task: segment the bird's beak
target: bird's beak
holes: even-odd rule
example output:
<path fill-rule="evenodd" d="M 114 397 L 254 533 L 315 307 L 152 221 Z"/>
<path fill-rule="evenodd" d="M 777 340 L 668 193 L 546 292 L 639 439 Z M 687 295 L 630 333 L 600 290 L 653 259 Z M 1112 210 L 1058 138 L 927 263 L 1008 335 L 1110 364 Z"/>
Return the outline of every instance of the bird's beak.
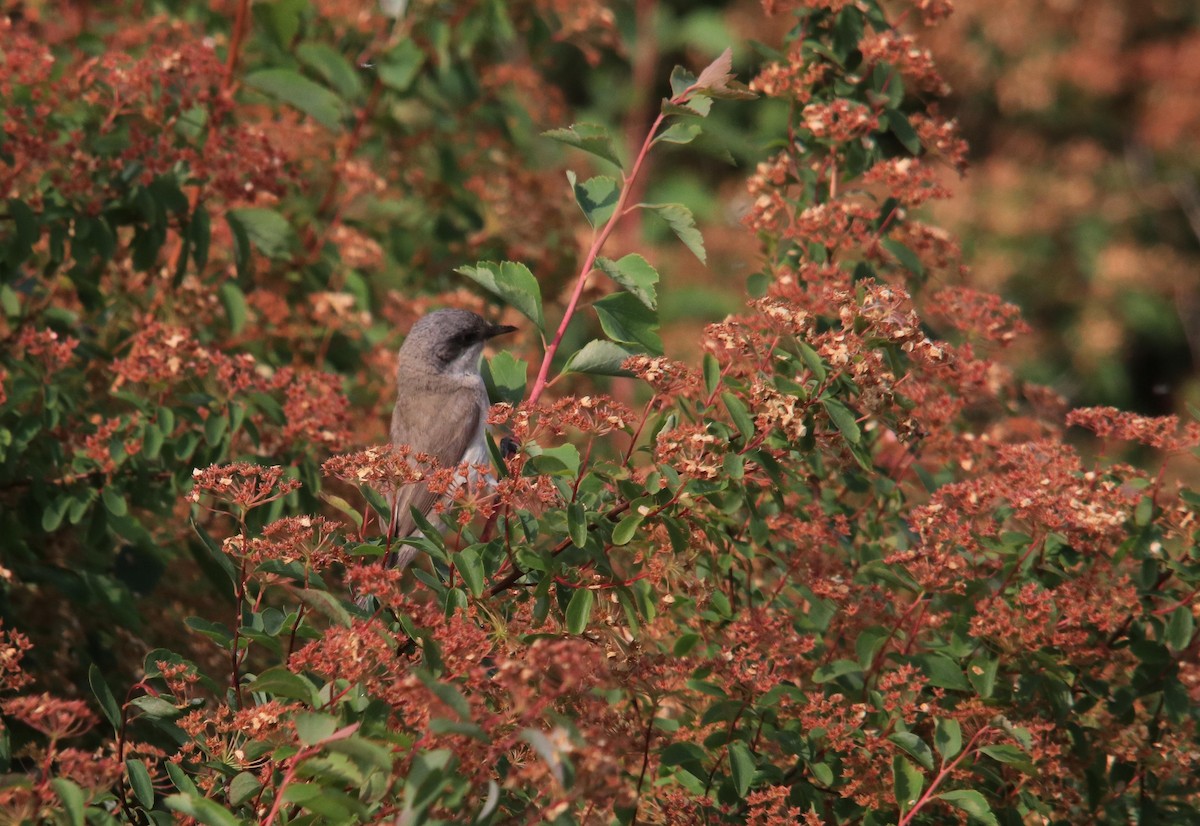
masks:
<path fill-rule="evenodd" d="M 488 339 L 501 335 L 516 331 L 518 328 L 514 326 L 493 324 L 488 331 L 486 335 Z"/>

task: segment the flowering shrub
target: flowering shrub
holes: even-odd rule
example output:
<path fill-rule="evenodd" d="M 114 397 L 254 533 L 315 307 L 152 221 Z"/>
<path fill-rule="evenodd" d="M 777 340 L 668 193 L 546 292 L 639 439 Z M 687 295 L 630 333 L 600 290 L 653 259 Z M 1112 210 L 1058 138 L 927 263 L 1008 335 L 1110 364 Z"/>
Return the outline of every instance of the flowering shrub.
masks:
<path fill-rule="evenodd" d="M 933 169 L 963 169 L 967 148 L 933 101 L 947 88 L 921 38 L 950 5 L 922 0 L 904 8 L 910 34 L 876 2 L 766 2 L 791 32 L 743 87 L 727 52 L 696 73 L 677 67 L 654 121 L 628 153 L 598 124 L 559 125 L 544 134 L 603 171 L 566 177 L 588 229 L 573 275 L 546 241 L 565 218 L 549 217 L 543 238 L 479 231 L 461 242 L 464 204 L 485 204 L 495 222 L 525 220 L 530 181 L 501 128 L 442 145 L 464 98 L 500 117 L 504 87 L 530 77 L 528 66 L 485 67 L 491 36 L 570 43 L 593 62 L 615 41 L 614 15 L 600 4 L 467 4 L 451 19 L 419 3 L 389 31 L 331 5 L 235 4 L 224 60 L 171 51 L 184 23 L 151 21 L 145 58 L 100 58 L 91 84 L 51 71 L 54 37 L 15 32 L 3 60 L 10 233 L 4 261 L 3 493 L 13 568 L 0 570 L 11 604 L 0 632 L 1 804 L 14 821 L 251 822 L 856 823 L 1186 821 L 1200 817 L 1197 715 L 1195 493 L 1172 479 L 1165 461 L 1196 450 L 1200 426 L 1099 408 L 1070 411 L 1051 391 L 1019 381 L 999 354 L 1028 331 L 1015 307 L 964 285 L 960 250 L 919 208 L 948 194 Z M 751 176 L 745 223 L 762 248 L 743 311 L 704 328 L 694 360 L 666 357 L 659 329 L 660 274 L 615 231 L 634 215 L 655 214 L 700 261 L 708 251 L 686 204 L 639 202 L 649 156 L 700 136 L 714 108 L 757 95 L 785 101 L 787 128 Z M 438 467 L 406 446 L 369 446 L 391 345 L 375 320 L 408 321 L 433 303 L 388 292 L 400 260 L 440 262 L 471 251 L 484 259 L 457 272 L 489 297 L 454 292 L 443 300 L 525 319 L 528 361 L 504 352 L 486 362 L 492 425 L 517 447 L 496 453 L 495 485 L 455 484 L 471 469 Z M 119 576 L 113 546 L 186 575 L 185 540 L 218 594 L 185 623 L 206 646 L 151 650 L 131 687 L 115 693 L 102 667 L 88 669 L 96 707 L 29 681 L 61 673 L 52 641 L 31 643 L 40 581 L 86 594 L 66 606 L 130 614 L 143 580 Z M 400 540 L 389 535 L 387 494 L 414 482 L 454 493 L 449 529 Z M 1155 450 L 1163 468 L 1139 469 L 1107 457 L 1126 440 Z M 369 90 L 344 57 L 353 47 L 371 51 L 377 72 Z M 1070 425 L 1092 431 L 1105 451 L 1089 459 L 1063 437 Z M 408 573 L 379 564 L 402 540 L 420 551 Z M 374 153 L 415 162 L 389 177 L 363 159 Z M 433 235 L 396 238 L 384 215 Z M 446 180 L 494 165 L 502 180 Z M 434 224 L 403 209 L 428 196 Z M 314 204 L 295 181 L 324 180 Z"/>

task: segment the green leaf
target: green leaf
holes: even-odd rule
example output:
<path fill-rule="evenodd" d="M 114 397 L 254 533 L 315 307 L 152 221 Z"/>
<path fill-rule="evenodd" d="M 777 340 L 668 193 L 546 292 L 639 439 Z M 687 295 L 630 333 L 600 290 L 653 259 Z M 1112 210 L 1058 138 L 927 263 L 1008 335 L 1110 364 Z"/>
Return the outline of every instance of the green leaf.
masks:
<path fill-rule="evenodd" d="M 677 65 L 673 68 L 670 78 L 672 97 L 677 98 L 694 85 L 697 79 L 695 75 L 685 68 Z"/>
<path fill-rule="evenodd" d="M 354 99 L 363 93 L 363 85 L 358 73 L 350 62 L 337 50 L 325 43 L 313 42 L 305 42 L 296 47 L 295 54 L 300 61 L 315 71 L 344 99 Z"/>
<path fill-rule="evenodd" d="M 245 78 L 245 84 L 303 112 L 331 130 L 340 131 L 342 120 L 348 116 L 349 110 L 345 103 L 334 93 L 325 87 L 290 69 L 280 68 L 268 68 L 249 73 Z"/>
<path fill-rule="evenodd" d="M 919 278 L 924 276 L 924 266 L 916 254 L 908 247 L 892 238 L 886 238 L 881 241 L 881 245 L 895 258 L 899 264 Z"/>
<path fill-rule="evenodd" d="M 819 355 L 810 345 L 805 342 L 799 341 L 797 344 L 802 359 L 818 383 L 824 383 L 827 376 L 827 371 L 823 361 Z"/>
<path fill-rule="evenodd" d="M 442 702 L 455 713 L 460 721 L 471 722 L 471 712 L 470 705 L 458 688 L 447 682 L 441 681 L 424 669 L 420 669 L 415 672 L 424 685 Z"/>
<path fill-rule="evenodd" d="M 116 490 L 110 486 L 106 486 L 101 491 L 101 497 L 108 511 L 118 517 L 128 514 L 128 507 L 124 497 Z"/>
<path fill-rule="evenodd" d="M 692 213 L 687 207 L 680 204 L 648 204 L 644 203 L 637 206 L 653 211 L 666 221 L 676 235 L 701 262 L 706 262 L 706 254 L 702 235 L 696 227 Z"/>
<path fill-rule="evenodd" d="M 580 587 L 574 590 L 566 610 L 566 620 L 568 633 L 579 635 L 587 627 L 594 601 L 594 594 L 592 590 Z"/>
<path fill-rule="evenodd" d="M 914 658 L 916 663 L 921 666 L 928 678 L 929 684 L 936 687 L 957 690 L 969 690 L 970 686 L 965 677 L 962 670 L 956 662 L 943 654 L 931 653 Z"/>
<path fill-rule="evenodd" d="M 607 129 L 600 125 L 589 123 L 579 123 L 567 128 L 554 129 L 543 132 L 542 136 L 564 143 L 592 154 L 621 168 L 621 163 L 611 137 Z"/>
<path fill-rule="evenodd" d="M 203 548 L 207 551 L 209 557 L 229 578 L 236 588 L 239 581 L 239 574 L 232 562 L 203 526 L 193 519 L 191 523 L 194 529 L 201 540 Z"/>
<path fill-rule="evenodd" d="M 864 669 L 858 662 L 846 659 L 839 659 L 815 669 L 812 679 L 816 683 L 825 683 L 850 674 L 861 675 Z"/>
<path fill-rule="evenodd" d="M 567 507 L 567 514 L 568 532 L 573 544 L 579 548 L 585 548 L 588 532 L 585 507 L 580 502 L 572 502 Z"/>
<path fill-rule="evenodd" d="M 303 602 L 323 615 L 344 627 L 350 627 L 352 621 L 349 613 L 339 598 L 328 592 L 311 588 L 302 588 L 296 592 L 296 596 Z"/>
<path fill-rule="evenodd" d="M 999 663 L 998 659 L 977 658 L 970 663 L 967 669 L 967 677 L 975 691 L 983 698 L 991 698 L 995 685 Z"/>
<path fill-rule="evenodd" d="M 244 771 L 236 775 L 229 783 L 228 794 L 230 804 L 236 807 L 245 803 L 261 788 L 261 784 L 256 776 L 252 772 Z"/>
<path fill-rule="evenodd" d="M 380 59 L 377 70 L 380 79 L 384 86 L 399 92 L 406 92 L 418 76 L 427 56 L 412 39 L 403 39 Z"/>
<path fill-rule="evenodd" d="M 1182 652 L 1190 644 L 1194 630 L 1194 619 L 1190 607 L 1181 604 L 1171 615 L 1165 630 L 1165 643 L 1176 652 Z"/>
<path fill-rule="evenodd" d="M 195 794 L 186 794 L 182 793 L 169 796 L 164 800 L 165 805 L 172 810 L 190 816 L 206 826 L 240 826 L 241 821 L 234 816 L 223 807 L 211 800 Z"/>
<path fill-rule="evenodd" d="M 69 821 L 74 826 L 82 826 L 85 822 L 85 794 L 81 787 L 72 781 L 64 777 L 57 777 L 50 781 L 51 785 L 62 802 Z"/>
<path fill-rule="evenodd" d="M 743 439 L 748 440 L 754 436 L 755 430 L 754 423 L 744 402 L 734 394 L 729 392 L 721 393 L 721 398 L 733 421 Z"/>
<path fill-rule="evenodd" d="M 48 504 L 43 511 L 41 525 L 44 532 L 48 533 L 52 533 L 59 528 L 66 514 L 68 508 L 72 500 L 68 497 L 62 496 Z"/>
<path fill-rule="evenodd" d="M 918 736 L 910 732 L 896 732 L 889 736 L 889 740 L 897 745 L 916 760 L 924 768 L 930 770 L 934 769 L 934 756 L 928 745 Z"/>
<path fill-rule="evenodd" d="M 627 516 L 620 520 L 613 530 L 611 540 L 612 544 L 616 546 L 623 546 L 629 543 L 632 539 L 642 522 L 644 517 L 640 514 L 635 513 Z"/>
<path fill-rule="evenodd" d="M 611 217 L 620 197 L 620 185 L 615 179 L 607 176 L 597 176 L 579 183 L 574 172 L 568 171 L 567 176 L 577 203 L 592 227 L 603 226 Z"/>
<path fill-rule="evenodd" d="M 1028 755 L 1018 747 L 1004 744 L 979 747 L 979 752 L 1007 765 L 1011 765 L 1029 774 L 1033 774 L 1035 769 Z"/>
<path fill-rule="evenodd" d="M 153 807 L 155 796 L 151 777 L 145 765 L 141 760 L 134 758 L 125 759 L 125 764 L 131 787 L 139 802 L 148 809 Z"/>
<path fill-rule="evenodd" d="M 539 285 L 535 277 L 524 264 L 507 261 L 498 263 L 489 261 L 482 261 L 473 266 L 458 267 L 455 271 L 471 279 L 490 292 L 508 303 L 534 322 L 539 331 L 544 331 L 543 303 Z"/>
<path fill-rule="evenodd" d="M 922 774 L 916 766 L 904 757 L 896 754 L 893 759 L 893 784 L 896 803 L 902 812 L 909 810 L 918 801 L 923 785 L 924 779 Z"/>
<path fill-rule="evenodd" d="M 473 596 L 478 597 L 482 594 L 484 585 L 484 570 L 481 558 L 477 550 L 469 546 L 462 549 L 452 556 L 454 566 L 460 573 L 466 586 Z"/>
<path fill-rule="evenodd" d="M 563 373 L 572 372 L 599 375 L 629 377 L 634 375 L 621 367 L 622 363 L 636 352 L 610 341 L 594 340 L 589 342 L 569 357 L 563 368 Z"/>
<path fill-rule="evenodd" d="M 313 685 L 305 678 L 290 671 L 285 666 L 275 666 L 259 674 L 246 688 L 252 692 L 263 693 L 275 698 L 295 699 L 312 704 L 320 701 Z"/>
<path fill-rule="evenodd" d="M 269 258 L 283 258 L 289 253 L 294 236 L 290 225 L 285 217 L 275 210 L 262 207 L 247 207 L 228 211 L 226 217 L 227 221 L 232 228 L 243 233 L 251 243 Z"/>
<path fill-rule="evenodd" d="M 710 396 L 714 394 L 721 382 L 721 369 L 719 364 L 715 357 L 710 353 L 705 353 L 703 360 L 703 374 L 705 383 L 706 391 Z"/>
<path fill-rule="evenodd" d="M 515 357 L 506 351 L 501 351 L 495 357 L 483 360 L 481 373 L 490 398 L 495 402 L 507 402 L 515 406 L 523 400 L 527 383 L 528 366 L 526 362 Z"/>
<path fill-rule="evenodd" d="M 856 418 L 852 411 L 839 401 L 834 398 L 821 399 L 821 403 L 830 418 L 846 440 L 852 444 L 858 444 L 861 440 L 861 432 L 857 423 Z"/>
<path fill-rule="evenodd" d="M 307 713 L 296 714 L 293 720 L 299 740 L 305 745 L 311 746 L 326 740 L 337 730 L 338 722 L 336 718 L 329 714 Z"/>
<path fill-rule="evenodd" d="M 946 718 L 939 718 L 936 722 L 934 740 L 935 747 L 944 760 L 949 760 L 953 758 L 961 751 L 962 743 L 961 727 L 957 720 Z"/>
<path fill-rule="evenodd" d="M 578 475 L 581 462 L 581 458 L 577 448 L 572 444 L 567 444 L 545 448 L 530 442 L 525 448 L 531 457 L 530 465 L 535 472 L 539 474 L 568 477 L 572 478 Z"/>
<path fill-rule="evenodd" d="M 663 350 L 662 341 L 657 333 L 658 319 L 656 314 L 630 293 L 615 293 L 597 301 L 593 305 L 605 334 L 619 343 L 633 345 L 655 355 L 661 354 Z"/>
<path fill-rule="evenodd" d="M 649 309 L 653 311 L 657 309 L 656 285 L 659 281 L 659 273 L 641 256 L 633 252 L 617 261 L 601 257 L 596 259 L 596 267 L 604 272 L 618 284 L 635 296 Z"/>
<path fill-rule="evenodd" d="M 702 132 L 701 124 L 693 120 L 685 120 L 673 123 L 654 138 L 654 143 L 665 142 L 679 144 L 688 144 Z"/>
<path fill-rule="evenodd" d="M 998 826 L 997 818 L 981 793 L 974 790 L 953 790 L 937 795 L 937 799 L 942 800 L 963 811 L 973 818 L 978 820 L 987 826 Z"/>
<path fill-rule="evenodd" d="M 227 281 L 218 288 L 218 295 L 229 321 L 231 334 L 238 335 L 244 328 L 248 314 L 248 306 L 245 295 L 237 285 L 231 281 Z"/>
<path fill-rule="evenodd" d="M 740 740 L 729 742 L 728 749 L 731 773 L 735 789 L 739 798 L 744 798 L 751 787 L 756 771 L 756 765 L 754 757 L 748 746 Z"/>
<path fill-rule="evenodd" d="M 922 145 L 918 135 L 906 116 L 898 110 L 892 109 L 887 112 L 887 120 L 890 131 L 911 154 L 916 155 L 921 154 Z"/>
<path fill-rule="evenodd" d="M 99 703 L 102 712 L 114 729 L 120 729 L 122 717 L 120 706 L 106 683 L 100 671 L 95 664 L 90 664 L 88 673 L 90 686 Z"/>

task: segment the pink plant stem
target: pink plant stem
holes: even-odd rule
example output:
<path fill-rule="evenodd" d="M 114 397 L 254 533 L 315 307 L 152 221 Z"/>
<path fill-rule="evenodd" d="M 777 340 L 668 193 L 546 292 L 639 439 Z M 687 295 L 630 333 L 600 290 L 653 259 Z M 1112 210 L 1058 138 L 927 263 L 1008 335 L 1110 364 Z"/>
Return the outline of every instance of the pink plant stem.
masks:
<path fill-rule="evenodd" d="M 666 117 L 665 113 L 660 112 L 648 132 L 632 168 L 627 176 L 623 176 L 622 186 L 618 201 L 609 219 L 593 240 L 577 279 L 575 287 L 555 336 L 547 347 L 536 380 L 529 397 L 530 405 L 535 404 L 546 387 L 551 364 L 580 299 L 588 276 L 591 272 L 598 254 L 624 214 L 627 200 L 653 142 L 658 129 Z M 669 101 L 677 105 L 686 102 L 693 92 L 695 87 L 689 87 Z"/>
<path fill-rule="evenodd" d="M 933 799 L 937 790 L 944 781 L 948 779 L 955 768 L 960 762 L 973 753 L 975 744 L 982 735 L 990 731 L 991 727 L 986 725 L 976 731 L 960 754 L 948 764 L 944 763 L 940 771 L 911 809 L 900 818 L 897 826 L 908 826 L 919 811 Z"/>

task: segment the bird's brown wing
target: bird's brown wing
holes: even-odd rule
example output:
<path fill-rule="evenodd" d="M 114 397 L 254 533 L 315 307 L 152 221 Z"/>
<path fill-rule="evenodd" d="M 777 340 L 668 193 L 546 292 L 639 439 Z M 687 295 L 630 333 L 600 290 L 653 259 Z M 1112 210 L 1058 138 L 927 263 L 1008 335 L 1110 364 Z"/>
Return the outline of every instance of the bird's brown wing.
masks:
<path fill-rule="evenodd" d="M 461 463 L 479 430 L 482 411 L 479 388 L 465 386 L 442 392 L 423 390 L 399 398 L 392 423 L 392 442 L 398 446 L 408 444 L 415 453 L 426 453 L 436 458 L 443 468 L 452 468 Z M 413 509 L 428 517 L 438 497 L 423 483 L 414 483 L 401 488 L 393 500 L 393 510 L 395 527 L 393 535 L 400 538 L 408 536 L 418 530 L 412 514 Z"/>

